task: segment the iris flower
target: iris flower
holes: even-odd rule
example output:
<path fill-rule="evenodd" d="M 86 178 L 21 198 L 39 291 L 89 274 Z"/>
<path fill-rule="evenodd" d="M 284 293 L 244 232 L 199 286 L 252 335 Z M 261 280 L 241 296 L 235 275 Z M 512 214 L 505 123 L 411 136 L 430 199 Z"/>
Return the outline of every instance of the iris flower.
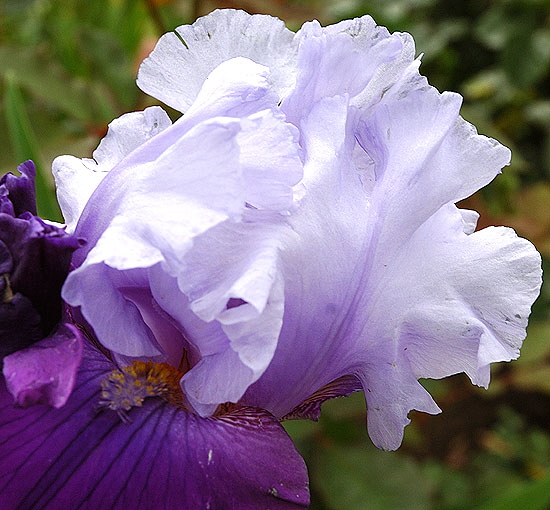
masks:
<path fill-rule="evenodd" d="M 77 500 L 84 507 L 150 506 L 155 501 L 162 508 L 291 508 L 308 504 L 306 467 L 278 422 L 291 418 L 318 418 L 322 401 L 363 389 L 366 399 L 368 432 L 377 447 L 392 450 L 400 445 L 410 409 L 436 414 L 440 409 L 418 380 L 465 372 L 475 385 L 488 386 L 491 363 L 518 358 L 530 310 L 541 284 L 540 257 L 532 245 L 504 226 L 475 231 L 478 214 L 454 205 L 488 183 L 510 162 L 510 150 L 480 134 L 459 115 L 461 96 L 437 91 L 419 74 L 413 39 L 406 33 L 391 34 L 368 16 L 323 28 L 316 22 L 306 23 L 295 35 L 273 17 L 222 9 L 163 36 L 140 68 L 137 83 L 143 90 L 183 114 L 173 123 L 160 106 L 126 114 L 114 121 L 90 160 L 62 155 L 52 164 L 59 200 L 70 233 L 87 241 L 76 252 L 61 294 L 84 336 L 82 361 L 72 396 L 62 408 L 13 409 L 4 390 L 1 434 L 12 433 L 1 449 L 0 484 L 25 507 Z"/>

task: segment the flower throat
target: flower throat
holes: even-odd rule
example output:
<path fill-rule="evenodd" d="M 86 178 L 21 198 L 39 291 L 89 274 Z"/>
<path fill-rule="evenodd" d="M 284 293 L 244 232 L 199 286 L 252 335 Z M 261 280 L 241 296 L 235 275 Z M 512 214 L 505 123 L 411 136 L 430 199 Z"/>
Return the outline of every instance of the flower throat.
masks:
<path fill-rule="evenodd" d="M 101 382 L 101 396 L 98 404 L 100 408 L 106 408 L 116 412 L 123 422 L 130 422 L 127 413 L 132 407 L 141 407 L 146 397 L 159 397 L 167 402 L 180 408 L 185 409 L 183 401 L 183 395 L 180 385 L 180 380 L 185 373 L 166 363 L 155 363 L 151 361 L 134 361 L 131 365 L 111 371 Z"/>

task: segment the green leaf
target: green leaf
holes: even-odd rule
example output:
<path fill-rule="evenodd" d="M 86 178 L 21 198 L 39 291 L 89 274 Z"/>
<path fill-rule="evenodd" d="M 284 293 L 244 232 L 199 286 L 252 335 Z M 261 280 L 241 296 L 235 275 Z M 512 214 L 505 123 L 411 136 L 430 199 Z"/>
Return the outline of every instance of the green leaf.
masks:
<path fill-rule="evenodd" d="M 528 365 L 530 366 L 537 363 L 544 364 L 547 357 L 550 357 L 550 342 L 548 341 L 550 338 L 550 321 L 541 321 L 537 322 L 532 322 L 527 329 L 527 337 L 521 350 L 521 356 L 514 363 L 517 369 L 522 365 Z"/>
<path fill-rule="evenodd" d="M 542 480 L 513 485 L 507 488 L 503 488 L 502 493 L 497 497 L 475 508 L 475 510 L 546 510 L 550 505 L 550 476 Z"/>
<path fill-rule="evenodd" d="M 335 510 L 384 510 L 391 509 L 424 510 L 429 507 L 431 489 L 430 485 L 415 462 L 399 453 L 382 452 L 374 447 L 365 446 L 345 447 L 340 445 L 327 447 L 318 453 L 310 463 L 311 478 L 327 508 Z"/>
<path fill-rule="evenodd" d="M 39 98 L 47 104 L 87 124 L 95 123 L 93 107 L 95 98 L 91 98 L 88 84 L 81 80 L 65 73 L 50 61 L 44 60 L 33 49 L 14 46 L 0 47 L 0 73 L 5 79 L 8 74 L 23 88 L 35 97 Z"/>
<path fill-rule="evenodd" d="M 48 182 L 41 159 L 38 143 L 32 129 L 30 120 L 27 114 L 22 94 L 14 77 L 8 73 L 5 79 L 6 83 L 5 92 L 5 109 L 6 121 L 12 145 L 18 161 L 22 162 L 30 159 L 34 161 L 37 171 L 36 180 L 37 202 L 38 213 L 41 217 L 59 221 L 61 217 L 50 182 Z"/>

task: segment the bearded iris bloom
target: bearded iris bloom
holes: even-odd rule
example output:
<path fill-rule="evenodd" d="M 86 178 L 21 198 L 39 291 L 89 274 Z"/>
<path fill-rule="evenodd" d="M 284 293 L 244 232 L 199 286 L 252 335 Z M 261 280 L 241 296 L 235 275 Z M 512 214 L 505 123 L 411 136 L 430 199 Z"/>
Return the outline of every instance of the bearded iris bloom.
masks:
<path fill-rule="evenodd" d="M 49 428 L 31 448 L 50 459 L 38 472 L 40 490 L 32 479 L 17 494 L 28 502 L 68 501 L 83 477 L 93 476 L 85 501 L 147 505 L 157 490 L 167 507 L 254 508 L 308 505 L 304 465 L 277 422 L 286 418 L 317 417 L 323 400 L 359 390 L 365 391 L 369 435 L 380 449 L 397 449 L 411 409 L 437 414 L 440 410 L 418 380 L 465 372 L 475 385 L 488 386 L 490 363 L 518 357 L 529 313 L 541 285 L 540 258 L 533 246 L 502 226 L 475 231 L 477 214 L 454 205 L 491 181 L 510 160 L 509 149 L 481 135 L 459 116 L 460 95 L 436 91 L 419 73 L 412 38 L 407 34 L 392 34 L 366 17 L 323 28 L 313 21 L 294 34 L 275 18 L 221 10 L 164 36 L 139 70 L 138 86 L 184 115 L 173 123 L 159 106 L 124 115 L 113 121 L 91 160 L 65 156 L 54 160 L 53 170 L 68 231 L 87 242 L 75 252 L 62 294 L 97 347 L 87 341 L 75 391 L 62 410 L 10 411 L 9 426 L 20 426 L 24 421 Z M 32 462 L 14 447 L 17 470 L 31 473 Z M 54 433 L 60 438 L 53 447 L 48 439 Z M 85 434 L 86 454 L 79 452 Z"/>

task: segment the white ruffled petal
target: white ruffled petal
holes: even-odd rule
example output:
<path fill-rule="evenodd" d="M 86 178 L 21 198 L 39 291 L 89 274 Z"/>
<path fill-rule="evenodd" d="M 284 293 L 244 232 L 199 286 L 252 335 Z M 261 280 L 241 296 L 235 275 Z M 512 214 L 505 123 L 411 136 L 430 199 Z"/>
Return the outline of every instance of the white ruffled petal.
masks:
<path fill-rule="evenodd" d="M 387 260 L 387 274 L 369 289 L 372 303 L 370 316 L 373 324 L 364 334 L 396 340 L 410 362 L 415 377 L 441 378 L 464 371 L 475 384 L 485 386 L 489 384 L 487 365 L 493 362 L 510 360 L 519 356 L 519 349 L 524 338 L 530 306 L 538 294 L 541 282 L 540 257 L 530 242 L 517 237 L 512 230 L 502 227 L 491 227 L 468 235 L 463 229 L 462 215 L 454 205 L 447 205 L 418 229 L 395 261 Z M 387 310 L 391 307 L 393 313 L 389 317 Z"/>
<path fill-rule="evenodd" d="M 107 172 L 99 171 L 96 162 L 90 159 L 81 159 L 68 155 L 58 157 L 53 161 L 52 170 L 55 181 L 57 197 L 67 228 L 66 229 L 68 233 L 73 233 L 80 217 L 90 197 L 105 176 Z"/>
<path fill-rule="evenodd" d="M 397 251 L 413 232 L 443 205 L 463 199 L 491 181 L 510 160 L 510 151 L 496 141 L 477 134 L 473 127 L 458 116 L 461 100 L 457 94 L 447 93 L 439 94 L 434 88 L 423 88 L 402 93 L 395 91 L 396 97 L 381 104 L 374 114 L 361 121 L 358 131 L 358 141 L 373 162 L 376 184 L 373 188 L 371 202 L 379 213 L 371 218 L 372 224 L 370 228 L 376 233 L 379 253 L 387 254 L 388 250 Z"/>
<path fill-rule="evenodd" d="M 142 90 L 179 111 L 186 112 L 197 96 L 207 76 L 221 63 L 234 57 L 244 57 L 268 67 L 271 72 L 270 79 L 273 89 L 280 94 L 294 82 L 292 70 L 295 51 L 293 40 L 294 34 L 286 28 L 281 20 L 265 15 L 249 15 L 243 11 L 225 10 L 217 10 L 189 25 L 180 26 L 175 31 L 162 36 L 151 54 L 142 64 L 139 71 L 137 83 Z"/>
<path fill-rule="evenodd" d="M 148 140 L 172 125 L 171 120 L 163 109 L 157 106 L 152 106 L 141 112 L 134 112 L 125 114 L 110 123 L 107 134 L 101 141 L 98 147 L 93 153 L 93 158 L 97 162 L 99 170 L 107 172 L 113 168 L 125 157 Z"/>

